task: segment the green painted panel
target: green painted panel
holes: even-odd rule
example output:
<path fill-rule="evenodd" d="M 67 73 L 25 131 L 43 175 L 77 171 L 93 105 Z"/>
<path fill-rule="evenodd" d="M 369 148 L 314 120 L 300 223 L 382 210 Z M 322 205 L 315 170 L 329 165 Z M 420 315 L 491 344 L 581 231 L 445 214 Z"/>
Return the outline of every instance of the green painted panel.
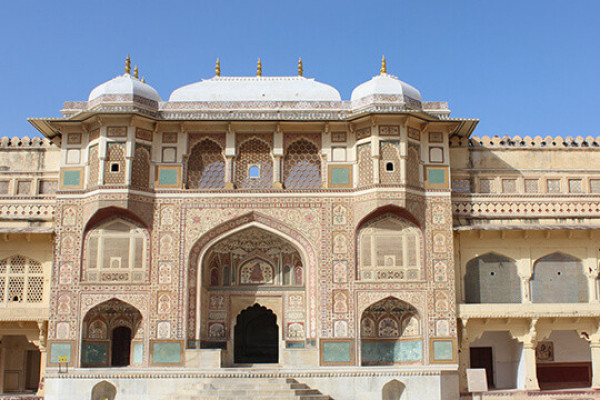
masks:
<path fill-rule="evenodd" d="M 326 342 L 321 342 L 322 350 L 322 359 L 324 363 L 352 363 L 352 343 L 349 341 L 330 342 L 328 341 Z"/>
<path fill-rule="evenodd" d="M 159 169 L 159 185 L 177 185 L 178 183 L 178 170 L 176 169 L 161 169 L 163 168 Z"/>
<path fill-rule="evenodd" d="M 428 170 L 427 168 L 428 174 L 428 175 L 427 179 L 429 184 L 434 185 L 441 185 L 446 184 L 445 171 L 445 169 L 437 169 L 429 168 Z"/>
<path fill-rule="evenodd" d="M 142 364 L 143 362 L 143 343 L 133 343 L 133 364 Z"/>
<path fill-rule="evenodd" d="M 361 344 L 361 356 L 362 362 L 373 364 L 386 364 L 398 362 L 409 362 L 420 361 L 422 358 L 422 343 L 419 339 L 414 341 L 363 341 Z"/>
<path fill-rule="evenodd" d="M 85 365 L 108 365 L 108 343 L 84 343 L 82 349 L 82 363 L 85 367 Z"/>
<path fill-rule="evenodd" d="M 50 352 L 50 363 L 59 363 L 59 357 L 66 356 L 69 362 L 71 362 L 71 353 L 72 343 L 51 343 Z"/>
<path fill-rule="evenodd" d="M 453 343 L 452 341 L 438 340 L 433 340 L 433 356 L 434 360 L 439 361 L 452 361 L 454 358 Z"/>
<path fill-rule="evenodd" d="M 395 348 L 395 355 L 394 359 L 400 362 L 409 362 L 420 361 L 422 358 L 422 342 L 416 340 L 414 341 L 406 341 L 398 342 Z"/>
<path fill-rule="evenodd" d="M 291 349 L 305 348 L 305 343 L 303 342 L 286 342 L 286 348 Z"/>
<path fill-rule="evenodd" d="M 179 342 L 152 342 L 152 363 L 157 364 L 179 364 L 182 362 L 181 357 L 181 348 L 182 344 Z"/>
<path fill-rule="evenodd" d="M 347 167 L 331 167 L 331 185 L 350 185 L 350 169 Z"/>
<path fill-rule="evenodd" d="M 79 186 L 80 184 L 80 177 L 81 171 L 77 170 L 69 170 L 63 172 L 63 186 Z"/>

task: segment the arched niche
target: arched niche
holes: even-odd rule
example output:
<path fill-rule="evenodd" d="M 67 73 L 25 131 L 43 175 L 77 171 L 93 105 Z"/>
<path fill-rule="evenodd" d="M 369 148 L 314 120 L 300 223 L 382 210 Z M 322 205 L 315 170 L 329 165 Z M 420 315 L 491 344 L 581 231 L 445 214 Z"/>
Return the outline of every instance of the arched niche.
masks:
<path fill-rule="evenodd" d="M 539 258 L 534 265 L 534 271 L 530 281 L 532 303 L 583 303 L 588 302 L 588 281 L 583 268 L 581 260 L 570 255 L 558 252 Z"/>
<path fill-rule="evenodd" d="M 116 367 L 129 365 L 133 357 L 133 348 L 132 343 L 135 339 L 142 322 L 142 316 L 139 310 L 126 302 L 114 298 L 97 305 L 88 311 L 83 320 L 81 354 L 81 367 Z"/>
<path fill-rule="evenodd" d="M 96 384 L 95 384 L 92 390 L 91 396 L 91 400 L 115 400 L 117 391 L 116 387 L 108 381 L 102 381 Z"/>
<path fill-rule="evenodd" d="M 207 138 L 200 141 L 193 146 L 190 152 L 187 163 L 187 188 L 192 189 L 216 189 L 223 188 L 225 183 L 225 160 L 222 147 L 215 141 Z"/>
<path fill-rule="evenodd" d="M 521 294 L 520 279 L 518 275 L 516 263 L 510 258 L 494 253 L 488 253 L 467 261 L 466 272 L 464 279 L 465 297 L 466 303 L 521 303 Z"/>
<path fill-rule="evenodd" d="M 318 147 L 309 140 L 303 138 L 295 141 L 287 147 L 283 162 L 283 181 L 285 189 L 320 189 L 322 186 L 321 171 L 321 159 Z"/>
<path fill-rule="evenodd" d="M 388 297 L 374 303 L 365 309 L 361 316 L 360 325 L 361 360 L 362 365 L 389 365 L 403 363 L 417 363 L 422 361 L 422 328 L 419 314 L 416 308 L 410 304 L 394 297 Z"/>
<path fill-rule="evenodd" d="M 302 286 L 304 281 L 302 273 L 304 262 L 302 255 L 296 246 L 284 238 L 277 234 L 258 227 L 249 227 L 233 233 L 219 240 L 210 247 L 203 258 L 202 274 L 203 286 L 209 288 L 219 288 L 225 286 L 254 287 L 274 286 L 293 287 Z"/>
<path fill-rule="evenodd" d="M 382 391 L 382 400 L 399 400 L 403 399 L 403 395 L 406 389 L 405 385 L 399 381 L 394 379 L 394 380 L 389 381 L 383 386 Z"/>

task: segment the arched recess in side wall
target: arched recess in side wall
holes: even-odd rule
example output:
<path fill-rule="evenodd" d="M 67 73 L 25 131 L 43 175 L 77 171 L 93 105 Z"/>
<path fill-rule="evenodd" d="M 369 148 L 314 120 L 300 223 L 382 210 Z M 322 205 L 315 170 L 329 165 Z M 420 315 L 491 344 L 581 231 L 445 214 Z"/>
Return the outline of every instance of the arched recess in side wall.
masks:
<path fill-rule="evenodd" d="M 81 274 L 80 279 L 83 281 L 108 283 L 117 281 L 121 283 L 128 282 L 143 282 L 148 281 L 151 261 L 151 231 L 141 218 L 129 210 L 116 207 L 109 207 L 98 210 L 90 219 L 85 226 L 82 239 L 81 254 Z"/>
<path fill-rule="evenodd" d="M 424 251 L 425 247 L 424 236 L 419 221 L 406 209 L 392 205 L 388 205 L 376 209 L 361 219 L 355 230 L 355 242 L 356 278 L 360 280 L 384 280 L 405 281 L 426 279 Z"/>
<path fill-rule="evenodd" d="M 588 302 L 589 297 L 588 288 L 588 281 L 584 271 L 583 263 L 580 259 L 562 252 L 556 252 L 540 258 L 535 261 L 533 274 L 530 281 L 532 303 L 583 303 Z"/>
<path fill-rule="evenodd" d="M 505 256 L 490 252 L 467 261 L 464 281 L 465 299 L 466 303 L 476 304 L 477 303 L 521 303 L 521 292 L 520 279 L 517 272 L 517 266 L 515 261 Z"/>
<path fill-rule="evenodd" d="M 304 266 L 304 284 L 306 296 L 316 296 L 317 281 L 317 255 L 310 241 L 302 234 L 280 221 L 256 212 L 251 212 L 223 223 L 210 230 L 200 237 L 193 245 L 189 255 L 186 284 L 186 333 L 189 344 L 200 339 L 200 312 L 200 292 L 202 288 L 202 281 L 199 274 L 203 258 L 211 247 L 216 243 L 234 233 L 253 227 L 259 228 L 277 235 L 294 245 L 301 255 Z M 310 321 L 317 318 L 316 306 L 307 305 L 306 328 L 306 337 L 316 337 L 316 326 L 311 326 Z"/>

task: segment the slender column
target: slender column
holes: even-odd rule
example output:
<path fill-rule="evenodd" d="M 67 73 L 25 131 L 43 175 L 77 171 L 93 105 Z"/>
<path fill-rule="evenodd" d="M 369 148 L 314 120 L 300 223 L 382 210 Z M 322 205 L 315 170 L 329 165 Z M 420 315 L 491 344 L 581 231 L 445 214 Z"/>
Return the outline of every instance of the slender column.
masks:
<path fill-rule="evenodd" d="M 470 365 L 470 345 L 471 341 L 468 335 L 467 325 L 468 321 L 467 319 L 461 319 L 461 336 L 460 345 L 458 353 L 459 371 L 459 387 L 460 393 L 467 393 L 468 391 L 467 377 L 466 372 Z"/>
<path fill-rule="evenodd" d="M 592 383 L 591 387 L 594 389 L 600 389 L 600 338 L 595 338 L 590 341 L 591 358 L 592 366 Z"/>
<path fill-rule="evenodd" d="M 536 351 L 537 341 L 532 339 L 528 339 L 523 342 L 523 348 L 522 355 L 525 367 L 525 378 L 522 389 L 529 390 L 539 390 L 539 386 L 537 378 L 536 363 Z"/>
<path fill-rule="evenodd" d="M 283 189 L 281 173 L 281 161 L 282 157 L 274 154 L 273 159 L 274 159 L 273 164 L 273 188 L 276 189 Z"/>
<path fill-rule="evenodd" d="M 532 302 L 531 298 L 530 283 L 530 277 L 524 276 L 520 276 L 521 287 L 522 299 L 522 303 L 529 304 L 533 303 Z"/>
<path fill-rule="evenodd" d="M 227 156 L 225 159 L 225 189 L 234 189 L 233 178 L 233 156 Z"/>
<path fill-rule="evenodd" d="M 40 351 L 40 381 L 44 380 L 44 376 L 47 362 L 47 331 L 48 321 L 37 321 L 39 332 L 39 341 L 34 342 Z M 45 381 L 43 385 L 39 385 L 37 395 L 39 396 L 43 396 L 45 391 Z"/>

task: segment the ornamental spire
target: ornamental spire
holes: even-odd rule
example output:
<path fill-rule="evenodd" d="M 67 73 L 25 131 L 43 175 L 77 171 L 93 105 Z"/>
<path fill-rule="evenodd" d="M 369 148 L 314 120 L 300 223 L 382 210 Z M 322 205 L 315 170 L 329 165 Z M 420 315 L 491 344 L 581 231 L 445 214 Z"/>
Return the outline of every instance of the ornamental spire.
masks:
<path fill-rule="evenodd" d="M 298 64 L 298 76 L 302 77 L 303 75 L 303 65 L 301 57 L 299 57 Z"/>
<path fill-rule="evenodd" d="M 221 74 L 220 60 L 218 57 L 216 61 L 215 72 L 215 76 L 220 76 Z"/>
<path fill-rule="evenodd" d="M 146 81 L 144 76 L 142 76 L 141 81 L 142 83 L 146 83 Z"/>
<path fill-rule="evenodd" d="M 387 68 L 385 56 L 383 54 L 381 64 L 380 75 L 387 74 Z"/>
<path fill-rule="evenodd" d="M 138 67 L 139 66 L 135 65 L 134 72 L 134 76 L 137 80 L 139 77 L 139 72 Z"/>
<path fill-rule="evenodd" d="M 258 58 L 257 69 L 257 76 L 260 77 L 262 76 L 262 63 L 260 58 Z"/>
<path fill-rule="evenodd" d="M 125 66 L 125 72 L 126 74 L 130 74 L 131 72 L 131 59 L 129 55 L 128 55 L 126 59 Z"/>

